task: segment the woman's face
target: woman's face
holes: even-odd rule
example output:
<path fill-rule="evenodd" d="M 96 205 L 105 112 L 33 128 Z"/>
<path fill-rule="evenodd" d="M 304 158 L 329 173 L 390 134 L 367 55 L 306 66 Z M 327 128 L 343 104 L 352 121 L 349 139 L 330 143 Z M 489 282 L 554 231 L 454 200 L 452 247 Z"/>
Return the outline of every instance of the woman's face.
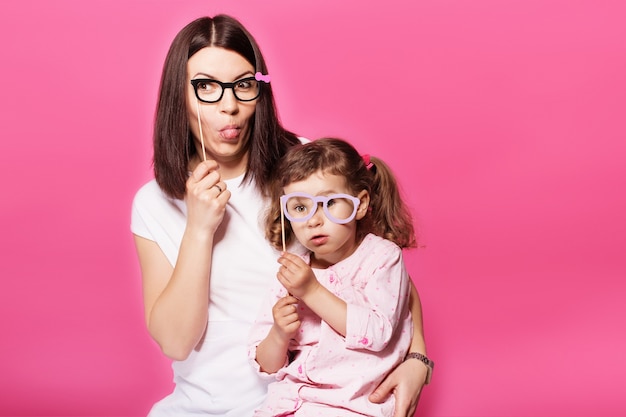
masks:
<path fill-rule="evenodd" d="M 187 103 L 190 128 L 195 138 L 197 152 L 202 161 L 203 155 L 198 116 L 199 111 L 202 134 L 207 159 L 213 159 L 219 162 L 222 168 L 242 172 L 233 172 L 240 175 L 246 167 L 247 145 L 250 135 L 251 118 L 254 114 L 257 100 L 246 102 L 239 101 L 234 95 L 233 90 L 229 88 L 225 88 L 221 100 L 215 103 L 207 103 L 198 101 L 190 81 L 194 79 L 203 78 L 213 79 L 222 82 L 232 82 L 255 75 L 255 69 L 246 59 L 237 53 L 229 50 L 217 47 L 205 47 L 197 52 L 188 60 L 187 69 L 188 80 L 187 85 Z"/>

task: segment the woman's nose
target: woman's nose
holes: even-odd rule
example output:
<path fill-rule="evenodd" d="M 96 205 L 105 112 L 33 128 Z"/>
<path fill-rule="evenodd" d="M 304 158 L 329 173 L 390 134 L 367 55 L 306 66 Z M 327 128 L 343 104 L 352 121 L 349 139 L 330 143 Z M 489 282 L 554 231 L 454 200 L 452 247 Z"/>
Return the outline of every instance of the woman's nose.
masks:
<path fill-rule="evenodd" d="M 232 89 L 226 88 L 220 101 L 219 102 L 220 111 L 227 113 L 232 114 L 236 113 L 238 109 L 238 101 L 236 98 Z"/>

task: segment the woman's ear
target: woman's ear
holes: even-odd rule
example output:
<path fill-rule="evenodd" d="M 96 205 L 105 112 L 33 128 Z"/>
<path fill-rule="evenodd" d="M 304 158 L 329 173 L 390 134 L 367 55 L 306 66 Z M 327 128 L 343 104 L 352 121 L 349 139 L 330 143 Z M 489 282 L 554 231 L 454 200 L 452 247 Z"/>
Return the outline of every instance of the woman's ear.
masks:
<path fill-rule="evenodd" d="M 360 201 L 359 207 L 357 209 L 356 218 L 357 220 L 361 220 L 367 213 L 369 206 L 370 200 L 370 196 L 367 190 L 362 190 L 357 196 L 357 197 Z"/>

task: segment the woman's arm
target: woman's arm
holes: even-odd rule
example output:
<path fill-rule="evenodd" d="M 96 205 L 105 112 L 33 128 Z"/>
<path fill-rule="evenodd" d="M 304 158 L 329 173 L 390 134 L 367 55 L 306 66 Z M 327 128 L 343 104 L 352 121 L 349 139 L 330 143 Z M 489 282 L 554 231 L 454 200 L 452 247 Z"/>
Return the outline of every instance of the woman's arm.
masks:
<path fill-rule="evenodd" d="M 142 273 L 145 315 L 147 326 L 150 334 L 159 345 L 166 356 L 176 360 L 184 360 L 201 340 L 205 330 L 208 318 L 209 287 L 214 233 L 222 220 L 230 194 L 225 185 L 220 185 L 221 190 L 214 186 L 219 180 L 219 175 L 215 170 L 218 166 L 213 160 L 200 164 L 194 171 L 187 183 L 186 203 L 187 207 L 187 223 L 182 239 L 175 267 L 171 266 L 156 242 L 135 235 L 135 242 Z"/>
<path fill-rule="evenodd" d="M 157 244 L 153 241 L 134 236 L 142 272 L 144 307 L 146 323 L 149 333 L 158 344 L 165 355 L 175 360 L 184 360 L 199 342 L 205 330 L 208 317 L 208 290 L 209 278 L 207 262 L 211 257 L 199 256 L 194 268 L 185 267 L 184 262 L 179 262 L 175 271 Z M 194 252 L 185 250 L 181 244 L 179 260 L 193 258 Z M 195 247 L 190 241 L 186 246 Z M 205 245 L 198 245 L 197 248 Z"/>
<path fill-rule="evenodd" d="M 383 402 L 392 392 L 395 396 L 395 406 L 394 417 L 409 417 L 414 415 L 420 397 L 421 391 L 426 381 L 428 370 L 425 364 L 417 360 L 408 360 L 399 364 L 384 380 L 369 397 L 370 401 L 377 403 Z M 419 296 L 413 282 L 411 286 L 410 306 L 414 328 L 413 337 L 409 352 L 418 352 L 426 355 L 426 348 L 423 329 L 422 310 Z"/>

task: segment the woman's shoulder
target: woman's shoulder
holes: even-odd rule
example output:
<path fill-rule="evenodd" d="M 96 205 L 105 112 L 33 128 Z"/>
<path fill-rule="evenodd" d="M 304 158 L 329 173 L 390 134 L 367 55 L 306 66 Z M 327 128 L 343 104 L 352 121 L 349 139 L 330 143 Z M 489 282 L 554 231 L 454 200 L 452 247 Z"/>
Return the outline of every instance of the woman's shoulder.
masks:
<path fill-rule="evenodd" d="M 133 198 L 133 206 L 152 207 L 150 206 L 168 205 L 177 204 L 178 201 L 167 196 L 159 186 L 156 180 L 152 179 L 140 187 Z"/>
<path fill-rule="evenodd" d="M 153 200 L 163 195 L 163 194 L 155 179 L 151 179 L 151 180 L 147 182 L 140 187 L 135 194 L 134 199 L 135 202 L 141 202 L 149 200 Z"/>
<path fill-rule="evenodd" d="M 142 236 L 152 236 L 155 227 L 161 228 L 178 227 L 179 223 L 184 225 L 184 221 L 186 214 L 186 209 L 184 201 L 170 198 L 163 192 L 155 180 L 151 180 L 140 187 L 133 198 L 131 212 L 131 228 L 135 234 Z"/>

